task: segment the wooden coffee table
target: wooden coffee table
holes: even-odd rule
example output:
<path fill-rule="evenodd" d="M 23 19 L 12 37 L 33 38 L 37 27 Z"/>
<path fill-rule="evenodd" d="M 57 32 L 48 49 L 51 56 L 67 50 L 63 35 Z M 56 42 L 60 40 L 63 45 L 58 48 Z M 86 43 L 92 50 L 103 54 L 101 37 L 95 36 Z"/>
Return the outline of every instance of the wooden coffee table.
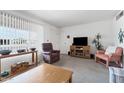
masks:
<path fill-rule="evenodd" d="M 41 65 L 26 72 L 17 76 L 6 81 L 3 83 L 71 83 L 72 81 L 72 76 L 73 72 L 69 70 L 56 66 L 49 64 L 48 64 L 45 63 Z"/>

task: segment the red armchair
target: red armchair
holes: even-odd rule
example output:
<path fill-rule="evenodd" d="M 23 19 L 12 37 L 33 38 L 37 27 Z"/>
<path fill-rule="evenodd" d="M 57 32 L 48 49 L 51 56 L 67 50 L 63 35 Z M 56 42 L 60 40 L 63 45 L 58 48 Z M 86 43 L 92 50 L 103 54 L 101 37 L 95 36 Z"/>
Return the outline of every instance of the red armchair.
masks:
<path fill-rule="evenodd" d="M 116 64 L 120 65 L 121 60 L 122 62 L 123 48 L 119 47 L 117 47 L 115 51 L 115 53 L 113 53 L 110 55 L 105 54 L 105 51 L 101 50 L 97 51 L 95 55 L 95 61 L 98 62 L 100 61 L 100 59 L 104 60 L 106 63 L 105 64 L 107 68 L 109 66 L 109 62 L 116 62 Z"/>

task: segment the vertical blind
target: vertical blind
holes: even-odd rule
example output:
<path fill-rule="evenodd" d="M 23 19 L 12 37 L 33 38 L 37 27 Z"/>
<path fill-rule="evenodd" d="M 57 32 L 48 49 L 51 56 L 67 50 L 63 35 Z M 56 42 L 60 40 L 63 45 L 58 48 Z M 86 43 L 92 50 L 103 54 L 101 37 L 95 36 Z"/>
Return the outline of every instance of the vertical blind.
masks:
<path fill-rule="evenodd" d="M 29 35 L 30 32 L 35 28 L 36 24 L 26 19 L 24 19 L 20 17 L 9 14 L 2 11 L 0 11 L 0 50 L 11 49 L 11 50 L 15 50 L 23 48 L 28 48 L 29 40 L 30 36 Z"/>
<path fill-rule="evenodd" d="M 22 18 L 11 15 L 3 12 L 0 12 L 0 26 L 11 28 L 19 29 L 24 30 L 32 30 L 30 28 L 30 24 L 32 24 L 30 21 Z"/>

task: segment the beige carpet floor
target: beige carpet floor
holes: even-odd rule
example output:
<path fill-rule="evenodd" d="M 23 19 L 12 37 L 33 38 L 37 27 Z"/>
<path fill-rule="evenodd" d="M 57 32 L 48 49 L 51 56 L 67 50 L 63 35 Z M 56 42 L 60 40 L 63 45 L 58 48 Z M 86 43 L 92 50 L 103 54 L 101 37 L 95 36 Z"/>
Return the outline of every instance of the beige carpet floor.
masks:
<path fill-rule="evenodd" d="M 101 64 L 97 63 L 93 60 L 92 59 L 88 59 L 73 57 L 66 55 L 61 55 L 61 60 L 59 62 L 52 64 L 55 65 L 60 66 L 62 67 L 71 69 L 73 72 L 73 77 L 72 82 L 75 83 L 108 83 L 109 81 L 109 73 L 107 68 L 105 68 L 105 66 Z"/>

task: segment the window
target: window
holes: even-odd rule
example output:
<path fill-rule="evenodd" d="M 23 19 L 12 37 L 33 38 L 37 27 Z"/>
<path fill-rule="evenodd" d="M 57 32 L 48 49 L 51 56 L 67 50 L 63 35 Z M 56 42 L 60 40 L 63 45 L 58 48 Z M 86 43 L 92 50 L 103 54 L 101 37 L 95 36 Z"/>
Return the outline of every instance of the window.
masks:
<path fill-rule="evenodd" d="M 37 37 L 35 32 L 33 31 L 41 30 L 37 28 L 41 28 L 41 26 L 34 23 L 28 20 L 18 17 L 2 12 L 0 12 L 0 50 L 3 50 L 8 49 L 13 50 L 13 52 L 19 49 L 26 49 L 30 47 L 36 47 L 33 45 L 37 45 L 35 44 L 37 40 L 36 37 L 37 39 Z M 44 37 L 40 38 L 43 39 L 43 38 Z"/>

